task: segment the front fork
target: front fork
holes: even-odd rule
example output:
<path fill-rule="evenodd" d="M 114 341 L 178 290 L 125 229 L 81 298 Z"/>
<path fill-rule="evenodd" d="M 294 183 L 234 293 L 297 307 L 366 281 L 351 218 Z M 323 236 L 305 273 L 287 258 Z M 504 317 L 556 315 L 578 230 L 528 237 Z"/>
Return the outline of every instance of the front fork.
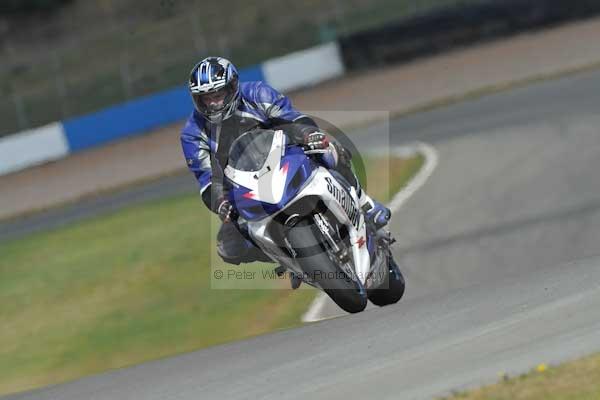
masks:
<path fill-rule="evenodd" d="M 328 254 L 329 258 L 341 268 L 346 274 L 350 278 L 355 281 L 360 281 L 356 274 L 351 262 L 350 250 L 347 246 L 343 246 L 343 241 L 339 233 L 321 213 L 313 214 L 313 220 L 327 243 L 329 249 Z"/>

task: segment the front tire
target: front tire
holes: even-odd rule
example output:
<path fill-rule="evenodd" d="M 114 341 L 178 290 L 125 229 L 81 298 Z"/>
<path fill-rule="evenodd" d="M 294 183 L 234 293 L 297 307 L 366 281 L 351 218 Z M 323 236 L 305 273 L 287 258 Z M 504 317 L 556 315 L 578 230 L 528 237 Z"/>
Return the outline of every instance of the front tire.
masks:
<path fill-rule="evenodd" d="M 311 280 L 320 286 L 323 290 L 340 308 L 349 313 L 355 313 L 363 311 L 367 304 L 367 294 L 362 284 L 351 279 L 345 274 L 339 266 L 330 259 L 327 246 L 321 238 L 321 233 L 313 223 L 307 219 L 303 219 L 288 231 L 287 238 L 291 246 L 296 253 L 296 260 L 302 269 Z"/>
<path fill-rule="evenodd" d="M 389 259 L 389 269 L 385 281 L 377 288 L 368 290 L 368 299 L 374 304 L 378 306 L 384 306 L 396 303 L 402 298 L 405 291 L 405 280 L 396 262 L 390 254 Z"/>

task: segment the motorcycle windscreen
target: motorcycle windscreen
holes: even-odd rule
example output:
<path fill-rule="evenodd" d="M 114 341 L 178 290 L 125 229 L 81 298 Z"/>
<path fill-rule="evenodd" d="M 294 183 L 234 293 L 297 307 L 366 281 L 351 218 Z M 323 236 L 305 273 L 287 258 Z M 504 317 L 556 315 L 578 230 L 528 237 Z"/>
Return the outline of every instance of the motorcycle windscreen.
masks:
<path fill-rule="evenodd" d="M 240 171 L 253 172 L 260 171 L 263 167 L 268 158 L 273 140 L 274 136 L 274 131 L 270 130 L 256 130 L 247 132 L 235 140 L 231 147 L 229 154 L 228 165 L 235 169 Z"/>
<path fill-rule="evenodd" d="M 302 148 L 295 145 L 287 145 L 287 141 L 282 131 L 259 130 L 248 132 L 237 138 L 231 146 L 228 164 L 224 171 L 225 175 L 232 184 L 229 195 L 232 202 L 241 216 L 247 220 L 258 220 L 281 210 L 297 194 L 312 172 L 311 162 L 306 156 Z"/>

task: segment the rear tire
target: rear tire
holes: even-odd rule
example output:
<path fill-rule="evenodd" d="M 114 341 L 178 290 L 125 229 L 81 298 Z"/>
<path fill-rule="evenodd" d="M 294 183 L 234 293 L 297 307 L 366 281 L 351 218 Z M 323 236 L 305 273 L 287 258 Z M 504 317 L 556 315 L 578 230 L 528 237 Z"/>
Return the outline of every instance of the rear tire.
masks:
<path fill-rule="evenodd" d="M 331 260 L 327 253 L 326 244 L 321 240 L 322 235 L 318 228 L 309 219 L 303 219 L 288 231 L 287 238 L 296 253 L 296 260 L 306 275 L 310 277 L 314 283 L 318 284 L 337 305 L 348 313 L 355 313 L 363 311 L 367 304 L 367 294 L 362 284 L 349 278 L 339 266 Z"/>
<path fill-rule="evenodd" d="M 374 304 L 378 306 L 384 306 L 396 303 L 402 298 L 405 291 L 405 280 L 397 264 L 390 254 L 389 263 L 389 270 L 385 280 L 379 287 L 378 289 L 372 289 L 368 290 L 368 299 Z"/>

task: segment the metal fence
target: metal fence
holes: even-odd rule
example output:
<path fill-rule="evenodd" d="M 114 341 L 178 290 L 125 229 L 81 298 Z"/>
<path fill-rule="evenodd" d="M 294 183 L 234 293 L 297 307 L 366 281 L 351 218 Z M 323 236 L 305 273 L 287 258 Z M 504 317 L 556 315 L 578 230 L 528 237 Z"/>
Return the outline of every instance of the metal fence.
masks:
<path fill-rule="evenodd" d="M 185 83 L 188 71 L 197 60 L 209 54 L 222 55 L 230 58 L 241 67 L 334 39 L 339 36 L 429 11 L 438 7 L 475 2 L 479 0 L 324 0 L 283 1 L 265 0 L 258 2 L 224 0 L 207 4 L 198 0 L 181 1 L 78 0 L 51 17 L 18 21 L 19 29 L 0 23 L 0 136 L 100 109 L 113 104 Z"/>

